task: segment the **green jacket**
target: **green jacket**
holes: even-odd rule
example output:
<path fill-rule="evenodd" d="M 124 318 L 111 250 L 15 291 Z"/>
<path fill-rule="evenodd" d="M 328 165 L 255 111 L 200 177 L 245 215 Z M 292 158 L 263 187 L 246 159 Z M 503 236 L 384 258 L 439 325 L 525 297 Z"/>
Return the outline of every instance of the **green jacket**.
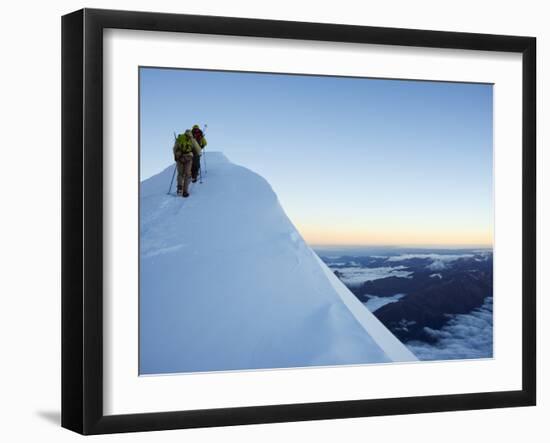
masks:
<path fill-rule="evenodd" d="M 207 141 L 205 137 L 203 136 L 198 142 L 202 150 L 203 149 L 206 147 L 207 143 Z"/>
<path fill-rule="evenodd" d="M 182 159 L 183 154 L 187 154 L 192 153 L 196 155 L 200 156 L 201 152 L 201 147 L 192 136 L 187 134 L 188 133 L 178 134 L 173 148 L 174 160 L 178 161 Z"/>

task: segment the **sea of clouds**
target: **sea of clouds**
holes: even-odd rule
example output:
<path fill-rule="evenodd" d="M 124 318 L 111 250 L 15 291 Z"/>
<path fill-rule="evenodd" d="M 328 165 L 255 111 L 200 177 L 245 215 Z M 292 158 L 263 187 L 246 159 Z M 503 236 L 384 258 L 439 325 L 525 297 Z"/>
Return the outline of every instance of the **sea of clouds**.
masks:
<path fill-rule="evenodd" d="M 397 302 L 407 294 L 396 294 L 392 296 L 381 297 L 379 296 L 369 295 L 369 299 L 366 303 L 365 301 L 364 304 L 372 313 L 384 306 L 388 304 Z"/>
<path fill-rule="evenodd" d="M 485 358 L 492 358 L 493 354 L 493 297 L 487 297 L 482 306 L 467 314 L 453 315 L 445 326 L 440 330 L 434 330 L 430 328 L 423 328 L 431 337 L 437 340 L 434 344 L 430 344 L 418 341 L 412 341 L 405 344 L 421 360 L 439 360 Z"/>
<path fill-rule="evenodd" d="M 393 256 L 387 257 L 387 262 L 397 262 L 416 258 L 423 259 L 430 259 L 431 263 L 426 268 L 435 271 L 446 269 L 450 263 L 459 259 L 464 258 L 470 258 L 474 257 L 474 254 L 467 253 L 461 254 L 446 254 L 428 253 L 426 254 L 404 254 Z"/>
<path fill-rule="evenodd" d="M 414 273 L 410 271 L 405 271 L 406 267 L 404 266 L 368 268 L 358 266 L 349 266 L 338 268 L 332 268 L 339 272 L 341 276 L 341 280 L 347 285 L 352 286 L 358 286 L 365 282 L 394 276 L 393 277 L 409 278 Z"/>

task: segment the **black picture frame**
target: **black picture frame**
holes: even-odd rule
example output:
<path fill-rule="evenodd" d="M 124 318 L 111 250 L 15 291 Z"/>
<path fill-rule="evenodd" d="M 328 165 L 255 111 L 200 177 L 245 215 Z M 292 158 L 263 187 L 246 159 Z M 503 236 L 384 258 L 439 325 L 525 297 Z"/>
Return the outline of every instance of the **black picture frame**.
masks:
<path fill-rule="evenodd" d="M 371 27 L 175 14 L 84 9 L 62 16 L 62 426 L 82 434 L 95 434 L 309 420 L 524 406 L 536 405 L 536 38 L 526 37 Z M 103 273 L 103 145 L 103 30 L 108 28 L 325 41 L 508 52 L 522 54 L 522 151 L 523 157 L 522 222 L 522 390 L 477 393 L 278 405 L 120 415 L 103 415 L 103 302 L 102 295 Z"/>

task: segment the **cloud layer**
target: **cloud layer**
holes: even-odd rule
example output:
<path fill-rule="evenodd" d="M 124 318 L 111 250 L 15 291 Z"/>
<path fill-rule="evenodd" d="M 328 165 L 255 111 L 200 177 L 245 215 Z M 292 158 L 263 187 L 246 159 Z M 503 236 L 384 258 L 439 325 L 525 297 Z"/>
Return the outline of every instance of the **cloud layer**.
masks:
<path fill-rule="evenodd" d="M 369 295 L 369 299 L 366 303 L 365 301 L 364 304 L 371 312 L 374 312 L 387 304 L 397 302 L 407 294 L 394 294 L 396 295 L 384 297 Z"/>
<path fill-rule="evenodd" d="M 405 271 L 406 267 L 404 266 L 370 268 L 354 267 L 356 266 L 347 266 L 349 267 L 336 268 L 340 275 L 341 280 L 347 285 L 352 286 L 358 286 L 365 282 L 389 277 L 397 277 L 408 278 L 414 273 L 410 271 Z"/>
<path fill-rule="evenodd" d="M 397 262 L 416 258 L 421 259 L 430 259 L 432 262 L 425 268 L 436 271 L 446 269 L 448 265 L 452 262 L 462 258 L 470 258 L 474 257 L 474 254 L 442 254 L 430 253 L 428 254 L 403 254 L 395 256 L 388 257 L 387 262 Z"/>
<path fill-rule="evenodd" d="M 483 305 L 468 314 L 453 315 L 445 326 L 440 330 L 434 330 L 427 327 L 423 329 L 433 338 L 437 340 L 434 344 L 430 344 L 418 341 L 413 341 L 406 343 L 410 350 L 421 360 L 439 360 L 458 359 L 491 358 L 493 354 L 493 297 L 487 297 Z"/>

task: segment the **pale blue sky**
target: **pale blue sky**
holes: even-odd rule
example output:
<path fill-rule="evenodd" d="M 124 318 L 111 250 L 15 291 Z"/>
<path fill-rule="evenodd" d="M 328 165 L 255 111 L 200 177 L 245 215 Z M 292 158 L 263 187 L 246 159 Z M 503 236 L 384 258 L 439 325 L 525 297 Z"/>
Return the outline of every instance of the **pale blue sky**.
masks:
<path fill-rule="evenodd" d="M 492 236 L 493 210 L 492 199 L 493 85 L 479 84 L 243 73 L 147 68 L 140 68 L 141 180 L 153 175 L 172 163 L 173 131 L 181 132 L 195 123 L 208 124 L 208 150 L 222 151 L 232 161 L 253 170 L 269 180 L 287 213 L 311 244 L 490 245 Z"/>

